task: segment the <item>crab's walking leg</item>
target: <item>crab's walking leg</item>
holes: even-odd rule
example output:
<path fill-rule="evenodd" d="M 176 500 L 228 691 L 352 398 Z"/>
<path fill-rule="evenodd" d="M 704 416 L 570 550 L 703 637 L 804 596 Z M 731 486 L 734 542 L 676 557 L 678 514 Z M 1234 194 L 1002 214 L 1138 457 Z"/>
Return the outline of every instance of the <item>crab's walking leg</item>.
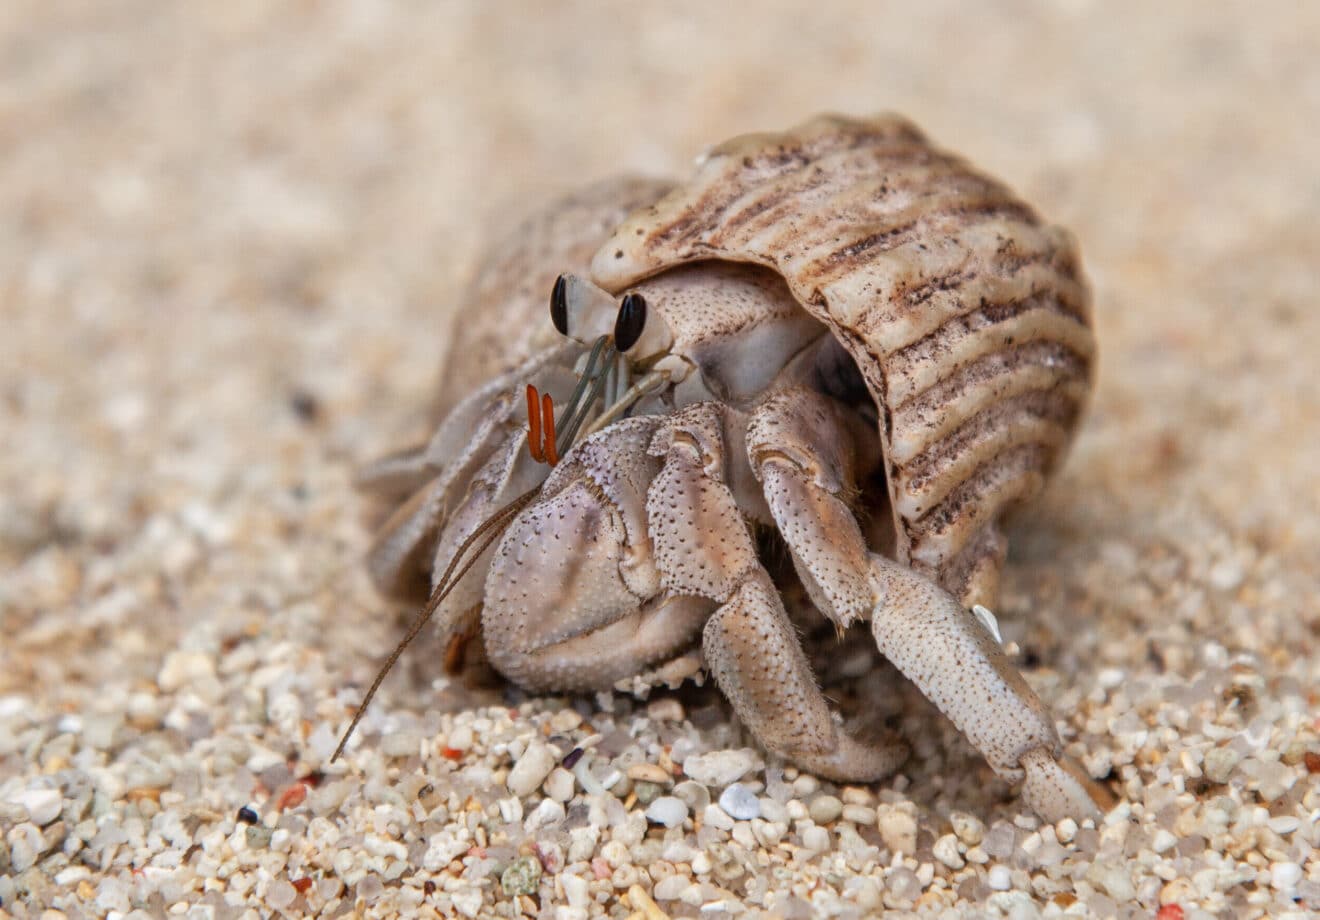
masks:
<path fill-rule="evenodd" d="M 656 561 L 664 587 L 673 594 L 705 596 L 721 603 L 704 627 L 703 646 L 710 671 L 748 729 L 770 751 L 830 779 L 876 780 L 893 772 L 907 756 L 902 743 L 856 740 L 836 726 L 773 584 L 758 560 L 755 545 L 725 474 L 724 449 L 725 434 L 735 434 L 740 424 L 736 414 L 713 403 L 698 403 L 673 416 L 654 440 L 651 453 L 665 457 L 664 467 L 649 489 L 647 508 Z"/>
<path fill-rule="evenodd" d="M 382 458 L 366 468 L 358 478 L 358 488 L 387 500 L 394 496 L 412 494 L 382 525 L 367 557 L 368 570 L 376 586 L 386 595 L 421 601 L 431 592 L 430 578 L 437 540 L 447 517 L 465 496 L 465 491 L 496 451 L 525 434 L 519 409 L 522 405 L 522 384 L 535 379 L 543 388 L 572 386 L 573 376 L 568 369 L 577 350 L 558 346 L 539 353 L 508 374 L 501 376 L 467 397 L 447 416 L 426 445 Z"/>
<path fill-rule="evenodd" d="M 646 453 L 658 419 L 640 418 L 621 421 L 576 446 L 545 482 L 541 498 L 517 517 L 496 549 L 485 584 L 482 632 L 490 662 L 507 677 L 528 689 L 557 691 L 605 689 L 691 647 L 713 605 L 705 598 L 672 595 L 662 591 L 651 557 L 645 515 L 646 486 L 660 464 Z"/>
<path fill-rule="evenodd" d="M 434 560 L 429 568 L 436 580 L 448 570 L 455 557 L 479 528 L 519 496 L 541 483 L 547 468 L 532 459 L 526 447 L 527 431 L 520 428 L 501 443 L 472 477 L 466 493 L 444 521 L 444 526 L 435 545 Z M 436 609 L 434 616 L 437 629 L 443 640 L 454 636 L 471 637 L 476 633 L 485 577 L 493 554 L 493 545 L 482 551 L 474 563 L 457 581 Z"/>
<path fill-rule="evenodd" d="M 1097 809 L 1080 782 L 1057 761 L 1061 746 L 1051 716 L 984 626 L 942 588 L 906 567 L 868 551 L 859 528 L 844 499 L 853 490 L 853 447 L 845 416 L 826 397 L 806 389 L 791 388 L 773 393 L 754 410 L 747 432 L 748 459 L 761 482 L 771 512 L 790 547 L 798 572 L 823 612 L 842 626 L 860 618 L 869 618 L 880 650 L 964 733 L 997 773 L 1012 781 L 1025 780 L 1023 795 L 1030 807 L 1047 820 L 1094 815 Z"/>

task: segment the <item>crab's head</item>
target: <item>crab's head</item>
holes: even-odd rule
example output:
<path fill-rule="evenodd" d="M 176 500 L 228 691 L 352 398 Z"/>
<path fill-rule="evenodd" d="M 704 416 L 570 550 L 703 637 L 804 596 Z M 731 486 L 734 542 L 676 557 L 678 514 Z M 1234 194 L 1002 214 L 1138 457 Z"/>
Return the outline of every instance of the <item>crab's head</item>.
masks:
<path fill-rule="evenodd" d="M 832 371 L 826 365 L 847 355 L 833 345 L 830 331 L 799 304 L 777 272 L 751 265 L 712 261 L 680 266 L 644 280 L 615 295 L 579 276 L 562 274 L 555 284 L 551 300 L 551 318 L 558 332 L 594 349 L 602 361 L 618 361 L 627 367 L 621 376 L 672 385 L 675 405 L 711 398 L 737 405 L 750 403 L 786 374 L 795 378 Z"/>

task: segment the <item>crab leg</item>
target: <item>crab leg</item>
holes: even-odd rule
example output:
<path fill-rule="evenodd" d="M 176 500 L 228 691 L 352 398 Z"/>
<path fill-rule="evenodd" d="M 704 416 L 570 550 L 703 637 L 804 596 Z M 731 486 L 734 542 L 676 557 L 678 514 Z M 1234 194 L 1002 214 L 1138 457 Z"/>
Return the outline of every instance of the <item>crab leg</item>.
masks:
<path fill-rule="evenodd" d="M 383 497 L 401 497 L 412 493 L 445 470 L 471 468 L 474 456 L 478 462 L 488 455 L 493 444 L 490 436 L 513 418 L 524 384 L 553 364 L 570 368 L 581 349 L 574 343 L 563 343 L 540 351 L 516 367 L 488 382 L 466 397 L 447 414 L 425 444 L 386 455 L 368 465 L 358 476 L 355 484 L 358 489 Z"/>
<path fill-rule="evenodd" d="M 963 732 L 998 774 L 1011 781 L 1025 780 L 1023 795 L 1030 807 L 1049 821 L 1095 814 L 1096 808 L 1081 783 L 1056 760 L 1062 749 L 1050 714 L 983 625 L 942 588 L 908 568 L 869 551 L 844 497 L 854 490 L 847 420 L 826 397 L 807 389 L 793 388 L 772 393 L 753 413 L 747 432 L 748 458 L 763 487 L 769 508 L 792 552 L 797 570 L 822 611 L 842 627 L 859 618 L 870 618 L 878 648 Z"/>
<path fill-rule="evenodd" d="M 493 454 L 526 434 L 519 413 L 523 381 L 532 380 L 561 390 L 574 379 L 568 368 L 577 349 L 558 346 L 540 353 L 463 400 L 445 419 L 427 445 L 386 457 L 369 466 L 358 479 L 358 488 L 383 498 L 413 493 L 382 525 L 366 559 L 374 583 L 385 595 L 414 600 L 424 599 L 430 592 L 429 578 L 437 540 L 449 515 Z"/>
<path fill-rule="evenodd" d="M 500 444 L 472 478 L 465 496 L 448 517 L 435 546 L 434 561 L 428 568 L 436 578 L 446 571 L 458 552 L 484 523 L 518 496 L 539 484 L 544 477 L 546 468 L 533 460 L 526 449 L 527 431 L 520 429 Z M 442 636 L 459 635 L 469 636 L 475 633 L 486 572 L 494 549 L 488 547 L 454 585 L 434 613 L 435 626 Z"/>
<path fill-rule="evenodd" d="M 857 740 L 837 727 L 770 578 L 758 560 L 755 546 L 731 488 L 726 483 L 723 445 L 731 411 L 712 403 L 698 403 L 673 416 L 653 442 L 651 453 L 665 457 L 664 467 L 649 489 L 647 507 L 656 561 L 664 588 L 675 594 L 708 597 L 721 603 L 704 628 L 703 646 L 710 671 L 748 729 L 769 750 L 829 778 L 857 780 L 878 779 L 893 772 L 907 756 L 902 743 Z"/>

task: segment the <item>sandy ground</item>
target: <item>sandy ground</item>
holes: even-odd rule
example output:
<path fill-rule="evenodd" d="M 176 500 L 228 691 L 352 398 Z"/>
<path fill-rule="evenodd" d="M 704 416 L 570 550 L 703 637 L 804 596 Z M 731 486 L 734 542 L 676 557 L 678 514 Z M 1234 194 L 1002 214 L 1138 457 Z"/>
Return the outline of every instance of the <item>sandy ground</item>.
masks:
<path fill-rule="evenodd" d="M 1202 917 L 1301 916 L 1320 908 L 1320 739 L 1320 487 L 1320 308 L 1320 7 L 1303 4 L 992 3 L 668 4 L 31 2 L 0 4 L 0 870 L 0 911 L 19 916 L 437 916 L 868 916 L 883 907 L 941 915 Z M 623 169 L 677 173 L 703 146 L 744 130 L 785 127 L 820 109 L 901 111 L 1078 233 L 1094 288 L 1102 360 L 1093 411 L 1061 477 L 1016 527 L 999 621 L 1076 755 L 1118 800 L 1100 827 L 1040 827 L 946 723 L 909 691 L 890 703 L 917 751 L 897 781 L 841 790 L 743 752 L 714 756 L 716 775 L 691 758 L 749 744 L 715 694 L 699 689 L 646 702 L 458 694 L 423 652 L 388 682 L 348 760 L 320 779 L 326 752 L 399 627 L 396 612 L 373 595 L 358 565 L 366 544 L 352 469 L 420 430 L 455 298 L 489 228 L 557 190 Z M 591 742 L 590 776 L 622 781 L 595 797 L 561 769 L 521 798 L 507 789 L 512 762 L 554 759 Z M 675 778 L 689 819 L 668 829 L 642 815 Z M 758 802 L 756 819 L 734 821 L 715 804 L 733 779 Z"/>

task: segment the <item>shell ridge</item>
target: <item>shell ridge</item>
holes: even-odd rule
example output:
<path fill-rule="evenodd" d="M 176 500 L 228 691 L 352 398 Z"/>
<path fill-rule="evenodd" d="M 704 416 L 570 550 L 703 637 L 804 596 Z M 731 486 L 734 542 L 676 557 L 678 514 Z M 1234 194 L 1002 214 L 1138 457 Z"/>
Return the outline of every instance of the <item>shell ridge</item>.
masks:
<path fill-rule="evenodd" d="M 898 482 L 899 503 L 906 518 L 916 522 L 980 467 L 995 462 L 1007 450 L 1027 444 L 1038 444 L 1053 450 L 1059 449 L 1068 437 L 1068 428 L 1076 412 L 1042 410 L 1042 392 L 1031 392 L 1008 401 L 1004 407 L 993 405 L 965 423 L 946 438 L 934 444 L 903 467 Z"/>
<path fill-rule="evenodd" d="M 1007 302 L 981 304 L 978 309 L 956 316 L 924 338 L 887 355 L 891 398 L 901 407 L 975 361 L 1000 349 L 1044 342 L 1060 343 L 1081 359 L 1088 362 L 1095 349 L 1085 325 L 1050 297 L 1037 295 Z"/>

